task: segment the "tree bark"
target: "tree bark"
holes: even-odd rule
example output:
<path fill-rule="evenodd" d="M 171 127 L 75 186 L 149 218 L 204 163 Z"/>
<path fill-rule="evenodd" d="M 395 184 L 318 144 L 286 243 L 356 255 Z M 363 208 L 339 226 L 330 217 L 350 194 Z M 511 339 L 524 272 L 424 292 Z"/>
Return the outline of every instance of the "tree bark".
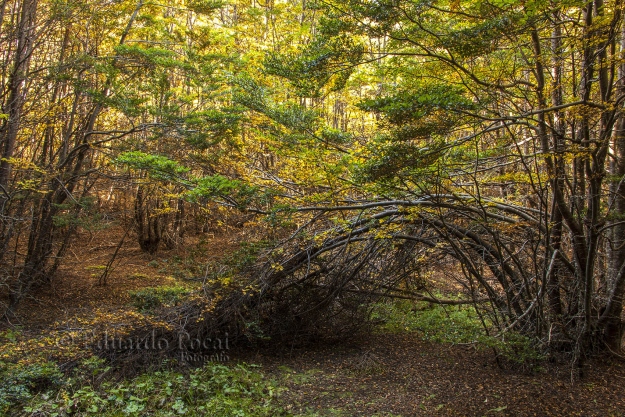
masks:
<path fill-rule="evenodd" d="M 17 32 L 17 46 L 13 62 L 13 66 L 8 85 L 8 99 L 2 111 L 7 117 L 0 128 L 0 150 L 1 154 L 0 165 L 0 186 L 6 189 L 11 172 L 11 164 L 9 160 L 14 155 L 24 103 L 27 92 L 25 85 L 29 69 L 31 55 L 33 51 L 34 33 L 38 0 L 23 0 Z M 5 198 L 0 195 L 0 199 Z"/>

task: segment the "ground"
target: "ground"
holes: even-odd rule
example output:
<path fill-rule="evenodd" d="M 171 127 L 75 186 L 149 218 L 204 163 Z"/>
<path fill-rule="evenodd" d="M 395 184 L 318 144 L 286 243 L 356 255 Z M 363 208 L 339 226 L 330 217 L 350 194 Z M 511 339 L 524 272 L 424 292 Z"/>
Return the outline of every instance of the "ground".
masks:
<path fill-rule="evenodd" d="M 261 352 L 249 358 L 250 362 L 262 364 L 266 371 L 285 381 L 289 390 L 281 396 L 281 402 L 295 411 L 315 410 L 323 415 L 360 416 L 481 416 L 490 415 L 513 416 L 622 416 L 625 411 L 625 365 L 620 361 L 591 360 L 585 367 L 585 375 L 582 379 L 572 378 L 569 367 L 543 364 L 541 368 L 530 371 L 516 367 L 498 365 L 491 350 L 476 351 L 472 346 L 444 345 L 420 341 L 418 334 L 383 333 L 374 335 L 347 346 L 336 346 L 294 351 L 277 356 Z"/>
<path fill-rule="evenodd" d="M 528 366 L 514 366 L 496 361 L 493 350 L 476 349 L 474 345 L 459 345 L 425 342 L 417 332 L 392 332 L 381 330 L 373 334 L 342 343 L 304 348 L 273 347 L 259 351 L 235 351 L 230 359 L 233 364 L 238 361 L 260 365 L 263 373 L 285 387 L 279 398 L 280 405 L 294 414 L 338 416 L 486 416 L 490 415 L 527 416 L 625 416 L 625 361 L 617 358 L 589 360 L 585 365 L 582 378 L 566 364 L 545 361 Z M 104 236 L 73 246 L 67 261 L 50 285 L 42 289 L 36 299 L 27 300 L 18 313 L 23 331 L 34 334 L 42 332 L 59 322 L 78 319 L 89 314 L 96 308 L 112 311 L 124 311 L 129 308 L 129 291 L 171 283 L 193 271 L 185 267 L 184 257 L 219 257 L 235 249 L 233 234 L 229 233 L 196 242 L 188 250 L 162 251 L 154 256 L 141 253 L 131 240 L 123 246 L 106 285 L 98 285 L 98 280 L 118 241 Z"/>

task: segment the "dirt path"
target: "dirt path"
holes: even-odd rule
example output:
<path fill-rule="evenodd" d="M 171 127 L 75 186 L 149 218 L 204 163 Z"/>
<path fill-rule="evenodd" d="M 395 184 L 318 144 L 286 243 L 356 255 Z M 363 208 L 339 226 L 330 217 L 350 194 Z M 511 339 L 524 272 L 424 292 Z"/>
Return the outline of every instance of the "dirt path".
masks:
<path fill-rule="evenodd" d="M 478 351 L 468 346 L 444 346 L 420 341 L 414 334 L 378 334 L 356 344 L 321 348 L 310 350 L 295 350 L 283 355 L 257 353 L 245 358 L 249 362 L 263 364 L 265 372 L 279 379 L 289 390 L 282 394 L 280 401 L 294 412 L 314 411 L 327 416 L 584 416 L 625 416 L 625 363 L 617 361 L 592 361 L 586 365 L 584 378 L 572 383 L 570 371 L 567 367 L 542 369 L 530 374 L 519 370 L 501 369 L 494 360 L 492 351 Z"/>

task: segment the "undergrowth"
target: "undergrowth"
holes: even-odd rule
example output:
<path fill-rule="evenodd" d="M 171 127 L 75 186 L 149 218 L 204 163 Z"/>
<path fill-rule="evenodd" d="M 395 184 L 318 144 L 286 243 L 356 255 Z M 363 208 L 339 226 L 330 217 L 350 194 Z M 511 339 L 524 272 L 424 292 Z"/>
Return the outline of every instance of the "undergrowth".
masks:
<path fill-rule="evenodd" d="M 140 312 L 151 312 L 157 308 L 163 306 L 172 306 L 177 304 L 183 300 L 185 296 L 189 294 L 189 289 L 178 285 L 173 286 L 169 286 L 151 287 L 129 292 L 133 306 Z"/>
<path fill-rule="evenodd" d="M 29 400 L 35 393 L 56 387 L 61 383 L 63 375 L 55 364 L 51 362 L 45 361 L 37 363 L 27 364 L 4 362 L 0 362 L 0 415 L 5 415 L 12 406 Z"/>
<path fill-rule="evenodd" d="M 172 370 L 161 370 L 149 372 L 118 382 L 107 380 L 98 383 L 98 374 L 108 371 L 103 360 L 91 358 L 82 362 L 78 372 L 66 379 L 61 386 L 55 385 L 36 391 L 25 392 L 18 398 L 14 397 L 10 416 L 62 417 L 67 416 L 161 416 L 166 417 L 179 415 L 192 416 L 247 416 L 251 417 L 287 415 L 274 401 L 281 389 L 275 382 L 267 379 L 252 365 L 227 365 L 210 363 L 203 367 L 184 372 Z M 8 406 L 3 412 L 9 412 Z"/>
<path fill-rule="evenodd" d="M 382 322 L 384 330 L 396 332 L 403 331 L 415 332 L 424 340 L 436 343 L 470 344 L 479 349 L 489 348 L 495 350 L 497 354 L 508 360 L 520 364 L 530 364 L 544 358 L 535 346 L 531 338 L 514 332 L 507 332 L 500 336 L 496 336 L 496 330 L 486 318 L 481 319 L 473 307 L 469 305 L 443 305 L 426 302 L 403 301 L 389 301 L 376 304 L 373 310 L 371 319 Z"/>

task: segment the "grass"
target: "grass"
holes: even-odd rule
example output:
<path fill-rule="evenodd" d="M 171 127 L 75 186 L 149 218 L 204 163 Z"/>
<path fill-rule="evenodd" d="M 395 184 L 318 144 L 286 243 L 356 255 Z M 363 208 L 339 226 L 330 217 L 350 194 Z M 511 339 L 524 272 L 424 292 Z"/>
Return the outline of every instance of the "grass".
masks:
<path fill-rule="evenodd" d="M 474 309 L 465 305 L 453 306 L 445 306 L 421 302 L 399 301 L 397 302 L 382 302 L 375 307 L 372 318 L 382 321 L 384 330 L 396 332 L 406 331 L 416 332 L 425 340 L 440 343 L 476 343 L 484 333 L 484 328 Z"/>
<path fill-rule="evenodd" d="M 168 306 L 175 305 L 182 301 L 186 295 L 190 294 L 190 290 L 180 285 L 174 285 L 172 286 L 167 286 L 151 287 L 129 292 L 132 304 L 138 311 L 146 313 L 147 312 L 151 312 L 162 306 Z"/>
<path fill-rule="evenodd" d="M 436 343 L 467 344 L 472 344 L 477 348 L 491 348 L 507 359 L 520 364 L 529 363 L 542 359 L 542 355 L 536 350 L 530 338 L 517 333 L 507 332 L 501 337 L 494 337 L 495 330 L 487 318 L 481 319 L 473 307 L 469 305 L 446 306 L 424 302 L 398 301 L 390 301 L 377 304 L 372 313 L 372 318 L 383 322 L 383 329 L 387 331 L 399 332 L 404 331 L 415 332 L 424 340 Z"/>

